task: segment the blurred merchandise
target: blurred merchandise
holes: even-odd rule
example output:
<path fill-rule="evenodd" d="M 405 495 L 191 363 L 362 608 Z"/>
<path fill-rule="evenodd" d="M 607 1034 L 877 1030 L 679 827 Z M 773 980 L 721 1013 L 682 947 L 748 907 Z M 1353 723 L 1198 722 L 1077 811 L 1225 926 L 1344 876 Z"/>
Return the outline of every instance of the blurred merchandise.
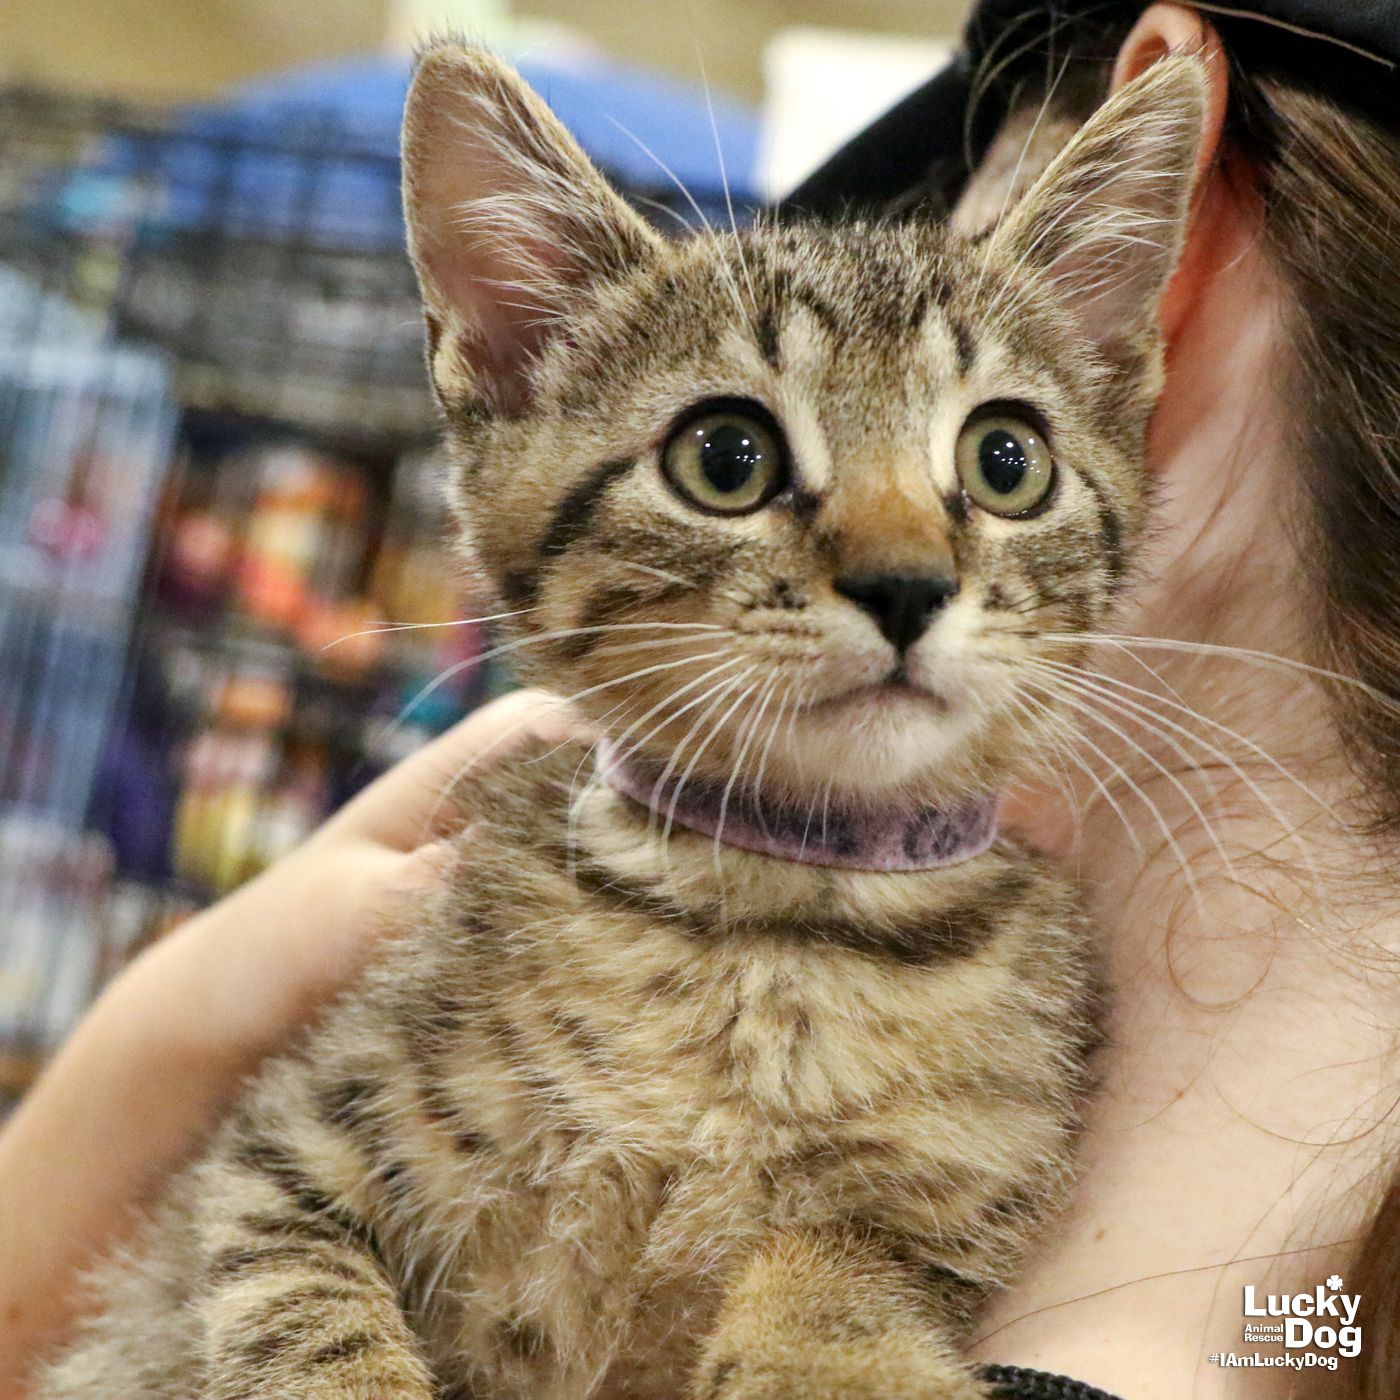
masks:
<path fill-rule="evenodd" d="M 142 792 L 168 795 L 167 839 L 158 851 L 119 838 L 130 803 L 97 797 L 123 873 L 172 876 L 186 886 L 220 894 L 258 871 L 302 838 L 343 798 L 384 766 L 382 732 L 391 723 L 411 729 L 416 742 L 452 724 L 479 698 L 476 627 L 461 624 L 463 601 L 436 491 L 425 484 L 439 475 L 433 456 L 418 452 L 381 464 L 356 463 L 281 437 L 230 448 L 220 434 L 212 444 L 191 436 L 178 485 L 167 494 L 163 550 L 154 565 L 135 661 L 136 687 L 152 704 L 132 707 L 111 755 L 164 757 L 166 772 L 134 785 Z M 447 671 L 436 705 L 404 709 L 422 679 Z M 152 715 L 181 718 L 162 735 L 149 732 Z"/>
<path fill-rule="evenodd" d="M 506 679 L 486 664 L 486 643 L 451 549 L 414 282 L 403 251 L 396 144 L 407 69 L 369 59 L 257 83 L 220 104 L 172 112 L 14 89 L 0 91 L 0 912 L 0 1099 L 17 1091 L 107 978 L 138 949 L 284 853 L 377 773 L 447 727 Z M 571 49 L 524 64 L 562 116 L 646 213 L 664 225 L 729 216 L 725 174 L 742 218 L 756 149 L 756 122 L 744 107 Z"/>
<path fill-rule="evenodd" d="M 144 350 L 70 344 L 56 337 L 0 352 L 0 801 L 80 831 L 111 718 L 119 700 L 147 549 L 152 504 L 173 443 L 176 415 L 163 362 Z"/>
<path fill-rule="evenodd" d="M 0 811 L 0 907 L 5 911 L 4 958 L 0 965 L 0 1095 L 19 1093 L 32 1073 L 34 1052 L 57 1041 L 87 1005 L 95 989 L 116 972 L 137 949 L 192 912 L 193 902 L 178 892 L 114 880 L 110 847 L 98 834 L 67 831 L 60 825 L 13 810 Z"/>

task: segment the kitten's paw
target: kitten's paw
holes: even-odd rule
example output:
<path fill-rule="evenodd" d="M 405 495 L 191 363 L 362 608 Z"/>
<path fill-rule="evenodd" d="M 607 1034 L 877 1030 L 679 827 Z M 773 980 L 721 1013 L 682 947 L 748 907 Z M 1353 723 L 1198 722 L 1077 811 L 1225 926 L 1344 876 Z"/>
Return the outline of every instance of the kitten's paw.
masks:
<path fill-rule="evenodd" d="M 889 1355 L 861 1348 L 859 1355 L 843 1349 L 800 1356 L 770 1357 L 736 1356 L 721 1358 L 703 1365 L 691 1393 L 694 1400 L 988 1400 L 988 1389 L 960 1365 L 939 1355 L 901 1354 L 893 1347 Z"/>

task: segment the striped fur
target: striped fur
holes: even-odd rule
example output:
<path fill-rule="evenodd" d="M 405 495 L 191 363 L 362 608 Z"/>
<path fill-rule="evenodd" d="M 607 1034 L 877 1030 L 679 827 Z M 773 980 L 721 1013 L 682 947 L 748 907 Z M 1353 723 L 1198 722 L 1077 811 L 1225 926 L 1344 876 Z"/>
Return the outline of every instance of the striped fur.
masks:
<path fill-rule="evenodd" d="M 528 751 L 464 781 L 456 798 L 475 831 L 450 879 L 304 1043 L 268 1066 L 127 1249 L 96 1272 L 94 1315 L 36 1383 L 38 1396 L 143 1400 L 400 1396 L 465 1400 L 981 1400 L 987 1390 L 956 1355 L 959 1336 L 1066 1193 L 1096 1023 L 1094 962 L 1070 884 L 1043 859 L 1004 839 L 981 857 L 943 870 L 882 875 L 779 862 L 676 829 L 592 778 L 588 748 Z M 652 759 L 769 790 L 814 812 L 835 795 L 891 802 L 997 787 L 1035 763 L 1063 720 L 1025 704 L 1018 664 L 1038 654 L 1039 634 L 1095 627 L 1110 609 L 1148 515 L 1141 446 L 1161 367 L 1152 308 L 1175 258 L 1190 185 L 1201 80 L 1186 60 L 1165 64 L 1089 128 L 990 241 L 966 245 L 931 227 L 775 228 L 663 245 L 609 195 L 535 100 L 494 61 L 449 47 L 425 58 L 408 112 L 408 203 L 430 320 L 432 368 L 452 426 L 459 504 L 477 567 L 512 607 L 521 668 Z M 740 521 L 691 512 L 661 482 L 656 451 L 669 423 L 694 400 L 724 393 L 760 400 L 789 435 L 796 476 L 769 507 Z M 1049 421 L 1061 472 L 1056 496 L 1035 520 L 990 520 L 966 504 L 949 465 L 959 426 L 982 401 L 1030 401 Z M 924 567 L 951 559 L 963 588 L 910 655 L 939 685 L 936 703 L 849 699 L 889 658 L 866 617 L 832 591 L 838 569 Z M 510 199 L 471 201 L 439 147 L 459 132 Z M 512 280 L 528 319 L 495 305 Z"/>

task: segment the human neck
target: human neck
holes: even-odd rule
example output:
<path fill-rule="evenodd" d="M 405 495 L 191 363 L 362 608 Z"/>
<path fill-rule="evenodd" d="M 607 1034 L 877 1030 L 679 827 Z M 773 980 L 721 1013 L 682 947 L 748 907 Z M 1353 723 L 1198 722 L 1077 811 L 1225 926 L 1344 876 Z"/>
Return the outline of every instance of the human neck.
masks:
<path fill-rule="evenodd" d="M 1304 576 L 1290 524 L 1281 412 L 1273 396 L 1279 330 L 1270 285 L 1253 254 L 1222 272 L 1177 345 L 1170 391 L 1155 426 L 1153 458 L 1166 486 L 1144 588 L 1125 634 L 1190 641 L 1206 651 L 1104 647 L 1097 668 L 1110 678 L 1092 702 L 1121 733 L 1088 723 L 1102 756 L 1083 751 L 1112 800 L 1084 776 L 1071 785 L 1083 818 L 1074 832 L 1054 822 L 1064 800 L 1027 801 L 1025 826 L 1080 865 L 1106 952 L 1113 1004 L 1100 1093 L 1090 1112 L 1080 1204 L 1041 1249 L 1025 1279 L 990 1311 L 978 1354 L 1068 1373 L 1134 1400 L 1207 1400 L 1228 1395 L 1275 1396 L 1289 1395 L 1297 1373 L 1224 1371 L 1206 1361 L 1212 1352 L 1268 1349 L 1242 1346 L 1241 1290 L 1306 1291 L 1345 1267 L 1368 1202 L 1358 1187 L 1388 1146 L 1366 1131 L 1384 1109 L 1395 1011 L 1362 973 L 1365 942 L 1394 942 L 1400 921 L 1367 889 L 1375 855 L 1326 809 L 1345 815 L 1350 781 L 1320 685 L 1307 670 L 1299 581 Z M 1244 646 L 1287 658 L 1276 666 L 1209 649 Z M 1112 805 L 1132 823 L 1140 850 Z"/>

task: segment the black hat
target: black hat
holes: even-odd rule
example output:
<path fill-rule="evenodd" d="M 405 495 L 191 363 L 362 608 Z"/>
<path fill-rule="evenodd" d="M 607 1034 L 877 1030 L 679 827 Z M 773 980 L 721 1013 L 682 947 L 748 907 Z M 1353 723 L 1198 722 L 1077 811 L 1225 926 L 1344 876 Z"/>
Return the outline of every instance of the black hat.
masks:
<path fill-rule="evenodd" d="M 1043 64 L 1058 32 L 1069 22 L 1124 23 L 1147 6 L 1148 0 L 981 0 L 973 8 L 960 51 L 951 64 L 849 142 L 782 202 L 781 211 L 822 216 L 888 208 L 930 182 L 930 171 L 955 166 L 954 174 L 938 177 L 945 187 L 956 187 L 967 175 L 1001 117 L 997 90 L 982 91 L 979 75 L 988 56 L 1018 55 Z M 1400 0 L 1237 0 L 1231 4 L 1196 3 L 1196 7 L 1223 25 L 1261 27 L 1277 45 L 1308 54 L 1304 61 L 1316 81 L 1335 73 L 1337 86 L 1355 97 L 1360 88 L 1379 92 L 1388 105 L 1395 105 L 1400 86 Z"/>

